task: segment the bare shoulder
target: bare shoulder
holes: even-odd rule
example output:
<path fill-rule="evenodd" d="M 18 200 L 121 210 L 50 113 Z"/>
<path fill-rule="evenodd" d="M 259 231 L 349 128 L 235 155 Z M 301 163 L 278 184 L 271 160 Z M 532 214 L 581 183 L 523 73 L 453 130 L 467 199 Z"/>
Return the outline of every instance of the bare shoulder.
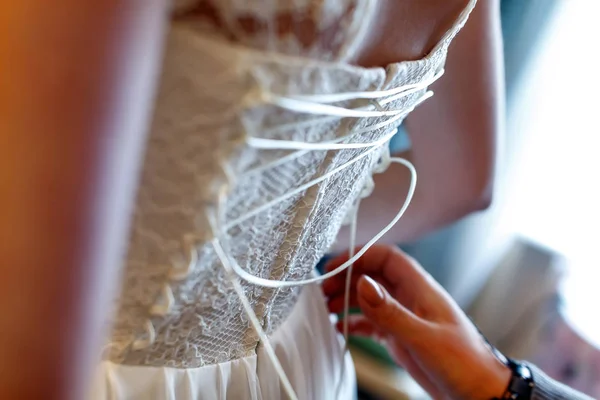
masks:
<path fill-rule="evenodd" d="M 382 66 L 398 61 L 419 59 L 426 55 L 437 43 L 447 30 L 451 28 L 456 19 L 468 4 L 470 0 L 380 0 L 378 14 L 374 21 L 372 29 L 362 45 L 356 60 L 358 64 L 365 66 Z M 496 0 L 483 0 L 478 3 L 493 2 Z M 477 7 L 482 7 L 479 3 Z"/>

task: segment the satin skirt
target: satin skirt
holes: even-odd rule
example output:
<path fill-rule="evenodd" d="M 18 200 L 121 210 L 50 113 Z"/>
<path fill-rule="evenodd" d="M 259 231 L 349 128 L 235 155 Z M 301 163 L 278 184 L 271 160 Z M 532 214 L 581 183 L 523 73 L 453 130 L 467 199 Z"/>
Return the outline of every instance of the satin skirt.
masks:
<path fill-rule="evenodd" d="M 189 369 L 121 365 L 106 361 L 98 366 L 92 389 L 90 400 L 245 400 L 266 400 L 287 399 L 279 379 L 264 349 L 260 345 L 255 355 L 224 363 Z M 356 388 L 355 373 L 351 357 L 343 354 L 343 341 L 332 325 L 321 290 L 316 284 L 304 288 L 290 316 L 271 336 L 270 341 L 299 399 L 304 400 L 345 400 L 354 398 Z"/>

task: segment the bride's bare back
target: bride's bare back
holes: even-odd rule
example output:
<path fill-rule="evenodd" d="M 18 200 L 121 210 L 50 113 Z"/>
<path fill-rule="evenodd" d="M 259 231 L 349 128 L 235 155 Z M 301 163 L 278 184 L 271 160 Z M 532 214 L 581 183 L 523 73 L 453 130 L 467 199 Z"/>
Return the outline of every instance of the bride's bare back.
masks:
<path fill-rule="evenodd" d="M 332 60 L 348 62 L 367 67 L 382 66 L 401 60 L 414 60 L 425 56 L 454 22 L 457 15 L 467 6 L 468 0 L 255 0 L 246 1 L 225 0 L 177 0 L 174 11 L 176 18 L 192 21 L 207 32 L 225 37 L 233 42 L 258 49 L 323 60 Z"/>

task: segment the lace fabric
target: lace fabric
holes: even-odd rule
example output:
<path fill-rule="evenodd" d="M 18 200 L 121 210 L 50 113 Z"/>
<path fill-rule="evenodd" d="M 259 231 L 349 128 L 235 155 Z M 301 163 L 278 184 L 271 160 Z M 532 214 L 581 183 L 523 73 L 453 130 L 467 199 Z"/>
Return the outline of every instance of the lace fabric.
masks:
<path fill-rule="evenodd" d="M 215 208 L 219 188 L 225 183 L 230 189 L 225 202 L 225 219 L 230 225 L 225 239 L 232 257 L 247 271 L 256 276 L 277 280 L 298 280 L 310 275 L 314 266 L 334 240 L 341 224 L 368 182 L 382 150 L 372 152 L 342 171 L 307 189 L 253 215 L 252 211 L 267 203 L 365 153 L 366 149 L 306 152 L 289 157 L 294 151 L 258 149 L 248 145 L 247 136 L 308 142 L 318 142 L 349 136 L 353 143 L 365 143 L 380 139 L 390 132 L 390 127 L 381 126 L 387 117 L 363 118 L 344 118 L 292 112 L 265 102 L 260 93 L 273 93 L 287 96 L 383 90 L 430 80 L 442 69 L 448 45 L 460 24 L 423 60 L 394 64 L 385 69 L 367 69 L 254 50 L 200 33 L 195 22 L 183 20 L 174 24 L 169 34 L 167 54 L 153 127 L 148 143 L 121 292 L 105 357 L 116 363 L 187 368 L 220 363 L 254 354 L 259 341 L 210 243 L 212 228 L 206 212 Z M 299 288 L 270 289 L 244 283 L 242 287 L 266 333 L 273 332 L 289 314 L 300 292 Z M 425 89 L 386 103 L 385 109 L 410 111 L 424 94 Z M 335 105 L 351 108 L 363 107 L 371 103 L 360 99 L 339 102 Z"/>
<path fill-rule="evenodd" d="M 375 14 L 376 1 L 367 0 L 189 0 L 175 0 L 174 14 L 177 20 L 186 22 L 204 34 L 210 34 L 251 48 L 321 60 L 346 60 L 352 57 L 357 46 L 361 44 L 364 35 L 370 27 Z"/>
<path fill-rule="evenodd" d="M 266 400 L 286 398 L 271 361 L 265 353 L 265 346 L 259 346 L 254 355 L 224 363 L 208 365 L 197 368 L 174 368 L 126 365 L 104 361 L 97 367 L 89 400 L 115 400 L 119 399 L 136 400 L 238 400 Z M 356 384 L 352 361 L 349 355 L 344 358 L 338 335 L 332 328 L 328 312 L 323 305 L 324 299 L 320 287 L 310 286 L 303 289 L 291 314 L 269 339 L 294 388 L 298 398 L 305 400 L 352 399 Z M 341 378 L 339 372 L 343 365 L 347 372 Z M 338 386 L 343 388 L 341 392 L 335 392 Z"/>

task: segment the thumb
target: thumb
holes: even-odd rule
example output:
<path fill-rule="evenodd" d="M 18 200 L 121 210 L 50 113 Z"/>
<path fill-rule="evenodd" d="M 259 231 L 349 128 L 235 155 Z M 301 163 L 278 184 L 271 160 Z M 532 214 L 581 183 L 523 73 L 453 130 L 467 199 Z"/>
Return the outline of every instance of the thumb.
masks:
<path fill-rule="evenodd" d="M 420 319 L 402 305 L 387 292 L 384 287 L 364 274 L 359 280 L 357 285 L 358 299 L 359 304 L 364 316 L 370 320 L 372 324 L 391 335 L 393 335 L 395 339 L 405 343 L 409 343 L 422 337 L 426 324 Z"/>

